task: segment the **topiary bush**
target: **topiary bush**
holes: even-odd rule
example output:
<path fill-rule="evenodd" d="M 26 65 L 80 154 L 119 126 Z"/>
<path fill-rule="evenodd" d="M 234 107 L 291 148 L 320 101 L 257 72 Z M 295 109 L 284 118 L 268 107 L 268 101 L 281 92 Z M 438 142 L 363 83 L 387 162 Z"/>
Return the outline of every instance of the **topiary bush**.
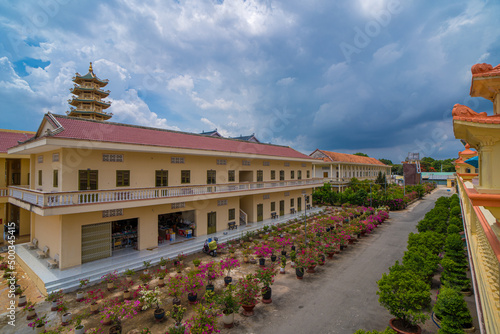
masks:
<path fill-rule="evenodd" d="M 397 334 L 396 332 L 389 327 L 388 327 L 383 331 L 378 331 L 376 330 L 370 331 L 360 330 L 362 329 L 357 330 L 354 334 Z"/>
<path fill-rule="evenodd" d="M 426 246 L 420 245 L 422 246 L 414 246 L 410 248 L 405 252 L 402 260 L 403 266 L 407 269 L 412 271 L 416 274 L 420 276 L 424 281 L 430 284 L 432 279 L 433 275 L 437 269 L 440 259 L 438 255 L 433 253 Z"/>
<path fill-rule="evenodd" d="M 441 283 L 447 287 L 454 288 L 460 291 L 466 291 L 470 289 L 471 285 L 470 281 L 467 277 L 466 271 L 466 267 L 462 264 L 458 264 L 451 259 L 447 255 L 442 259 L 441 263 L 443 270 L 441 277 Z"/>
<path fill-rule="evenodd" d="M 408 244 L 407 248 L 423 246 L 427 247 L 432 253 L 437 255 L 442 252 L 445 240 L 445 236 L 434 231 L 426 231 L 421 233 L 410 233 L 408 239 Z"/>
<path fill-rule="evenodd" d="M 445 330 L 449 331 L 451 328 L 461 330 L 464 328 L 468 328 L 472 327 L 472 317 L 462 294 L 453 288 L 445 287 L 440 291 L 433 309 L 436 317 L 442 321 L 442 327 L 450 327 Z M 443 326 L 445 322 L 449 326 Z"/>

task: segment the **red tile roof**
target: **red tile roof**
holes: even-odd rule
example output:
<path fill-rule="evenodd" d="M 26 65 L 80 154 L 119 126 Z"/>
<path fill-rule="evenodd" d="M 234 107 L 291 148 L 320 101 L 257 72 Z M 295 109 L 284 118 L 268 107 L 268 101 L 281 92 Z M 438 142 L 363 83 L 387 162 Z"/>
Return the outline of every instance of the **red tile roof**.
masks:
<path fill-rule="evenodd" d="M 160 129 L 129 125 L 102 121 L 88 120 L 73 117 L 49 114 L 44 117 L 49 121 L 52 117 L 62 125 L 62 131 L 53 133 L 51 138 L 59 138 L 83 140 L 118 143 L 153 146 L 192 149 L 214 151 L 262 155 L 303 159 L 311 159 L 310 157 L 295 150 L 289 147 L 267 144 L 263 144 L 231 139 L 212 137 L 196 134 Z"/>
<path fill-rule="evenodd" d="M 474 78 L 477 77 L 483 77 L 500 76 L 500 64 L 493 68 L 491 64 L 482 63 L 480 64 L 476 64 L 472 66 L 471 71 Z"/>
<path fill-rule="evenodd" d="M 465 150 L 459 152 L 459 156 L 466 155 L 471 155 L 476 156 L 478 154 L 477 151 L 474 151 L 470 149 L 470 145 L 467 143 L 465 147 Z"/>
<path fill-rule="evenodd" d="M 328 162 L 344 162 L 362 164 L 369 164 L 376 165 L 387 166 L 378 160 L 374 158 L 355 155 L 342 153 L 333 152 L 321 150 L 317 150 L 328 156 L 328 158 L 323 158 L 323 161 Z"/>
<path fill-rule="evenodd" d="M 488 116 L 486 112 L 477 113 L 468 107 L 460 104 L 455 104 L 452 111 L 453 119 L 454 121 L 458 120 L 459 121 L 464 121 L 476 123 L 495 124 L 500 124 L 500 115 L 496 115 Z"/>
<path fill-rule="evenodd" d="M 18 141 L 25 141 L 34 136 L 34 132 L 26 132 L 10 130 L 6 130 L 0 129 L 0 153 L 6 153 L 9 148 L 18 145 Z"/>

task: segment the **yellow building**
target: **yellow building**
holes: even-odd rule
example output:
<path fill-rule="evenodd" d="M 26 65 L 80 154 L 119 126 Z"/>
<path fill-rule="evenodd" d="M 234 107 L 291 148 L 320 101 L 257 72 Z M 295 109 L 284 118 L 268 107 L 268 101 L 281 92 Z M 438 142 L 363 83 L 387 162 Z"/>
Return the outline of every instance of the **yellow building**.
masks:
<path fill-rule="evenodd" d="M 324 182 L 328 182 L 339 191 L 343 191 L 348 185 L 351 179 L 354 177 L 360 180 L 375 180 L 380 172 L 386 175 L 391 175 L 391 166 L 386 165 L 374 158 L 355 155 L 328 151 L 317 149 L 309 155 L 315 159 L 313 166 L 313 177 L 324 179 Z"/>
<path fill-rule="evenodd" d="M 18 144 L 18 141 L 25 141 L 35 134 L 32 132 L 9 130 L 4 130 L 0 129 L 0 175 L 4 176 L 0 178 L 0 226 L 3 231 L 4 227 L 7 222 L 14 222 L 16 226 L 15 231 L 15 235 L 18 240 L 23 237 L 29 240 L 30 230 L 30 213 L 16 205 L 10 204 L 8 200 L 9 196 L 8 186 L 29 185 L 30 161 L 28 155 L 8 156 L 7 152 L 8 148 Z M 0 237 L 0 243 L 4 241 L 3 234 Z"/>
<path fill-rule="evenodd" d="M 465 162 L 467 160 L 476 156 L 477 156 L 477 152 L 470 149 L 470 145 L 466 143 L 465 150 L 459 152 L 459 158 L 454 161 L 456 172 L 460 174 L 476 174 L 477 177 L 477 172 L 475 167 Z"/>
<path fill-rule="evenodd" d="M 470 95 L 474 97 L 483 97 L 493 102 L 493 115 L 488 116 L 486 112 L 478 113 L 463 105 L 455 105 L 452 112 L 455 137 L 464 140 L 477 150 L 479 159 L 479 179 L 475 182 L 474 175 L 457 173 L 457 181 L 460 196 L 465 227 L 474 288 L 478 301 L 477 305 L 482 333 L 500 333 L 500 185 L 500 64 L 494 68 L 488 64 L 477 64 L 472 67 L 472 82 Z"/>
<path fill-rule="evenodd" d="M 86 96 L 87 109 L 84 104 L 68 114 L 78 117 L 56 115 L 49 113 L 45 115 L 34 137 L 8 150 L 9 157 L 29 156 L 31 160 L 29 187 L 9 185 L 9 202 L 31 212 L 31 237 L 38 239 L 38 249 L 48 248 L 49 257 L 59 256 L 59 268 L 64 269 L 111 256 L 125 246 L 139 250 L 154 248 L 169 239 L 204 235 L 227 229 L 231 226 L 261 221 L 275 215 L 282 215 L 306 209 L 305 195 L 310 195 L 313 187 L 321 185 L 324 180 L 312 178 L 311 172 L 313 159 L 289 147 L 187 133 L 107 122 L 101 105 L 92 103 L 100 100 L 103 94 Z M 81 92 L 80 87 L 91 87 L 94 92 L 103 80 L 97 79 L 90 68 L 88 75 L 76 77 L 78 86 L 72 91 Z"/>

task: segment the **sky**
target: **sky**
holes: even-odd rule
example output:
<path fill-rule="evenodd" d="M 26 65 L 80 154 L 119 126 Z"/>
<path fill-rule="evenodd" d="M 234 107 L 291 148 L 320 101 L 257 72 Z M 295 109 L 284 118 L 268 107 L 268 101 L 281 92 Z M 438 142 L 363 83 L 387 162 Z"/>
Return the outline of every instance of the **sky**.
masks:
<path fill-rule="evenodd" d="M 464 104 L 476 111 L 492 114 L 492 102 L 470 96 L 471 66 L 477 63 L 500 64 L 500 30 L 498 26 L 500 2 L 491 0 L 285 0 L 281 1 L 261 0 L 135 0 L 113 1 L 40 0 L 32 1 L 1 0 L 0 8 L 0 128 L 36 131 L 45 113 L 66 114 L 74 73 L 86 74 L 92 61 L 95 74 L 102 79 L 109 79 L 111 121 L 198 133 L 217 129 L 224 137 L 254 134 L 260 141 L 290 146 L 306 154 L 318 149 L 348 153 L 363 152 L 372 157 L 389 159 L 397 164 L 412 151 L 438 159 L 456 158 L 463 145 L 454 138 L 451 113 L 454 103 Z"/>

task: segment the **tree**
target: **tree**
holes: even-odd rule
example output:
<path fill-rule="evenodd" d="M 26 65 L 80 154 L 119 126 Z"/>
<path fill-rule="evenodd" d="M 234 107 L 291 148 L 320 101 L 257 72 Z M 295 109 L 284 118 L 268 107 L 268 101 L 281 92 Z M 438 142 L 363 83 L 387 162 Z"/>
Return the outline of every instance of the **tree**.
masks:
<path fill-rule="evenodd" d="M 378 159 L 378 160 L 386 165 L 388 165 L 392 166 L 393 164 L 391 160 L 383 158 L 382 158 Z"/>
<path fill-rule="evenodd" d="M 367 154 L 359 152 L 355 153 L 354 154 L 354 155 L 366 157 L 369 157 Z"/>
<path fill-rule="evenodd" d="M 381 185 L 385 185 L 386 181 L 386 177 L 384 172 L 384 175 L 380 170 L 378 174 L 378 175 L 375 181 L 375 183 Z"/>
<path fill-rule="evenodd" d="M 472 327 L 472 317 L 462 294 L 456 290 L 448 287 L 444 287 L 440 291 L 433 309 L 438 319 L 442 321 L 442 325 L 445 324 L 449 326 L 441 326 L 444 329 L 443 333 L 463 333 L 462 329 Z"/>

